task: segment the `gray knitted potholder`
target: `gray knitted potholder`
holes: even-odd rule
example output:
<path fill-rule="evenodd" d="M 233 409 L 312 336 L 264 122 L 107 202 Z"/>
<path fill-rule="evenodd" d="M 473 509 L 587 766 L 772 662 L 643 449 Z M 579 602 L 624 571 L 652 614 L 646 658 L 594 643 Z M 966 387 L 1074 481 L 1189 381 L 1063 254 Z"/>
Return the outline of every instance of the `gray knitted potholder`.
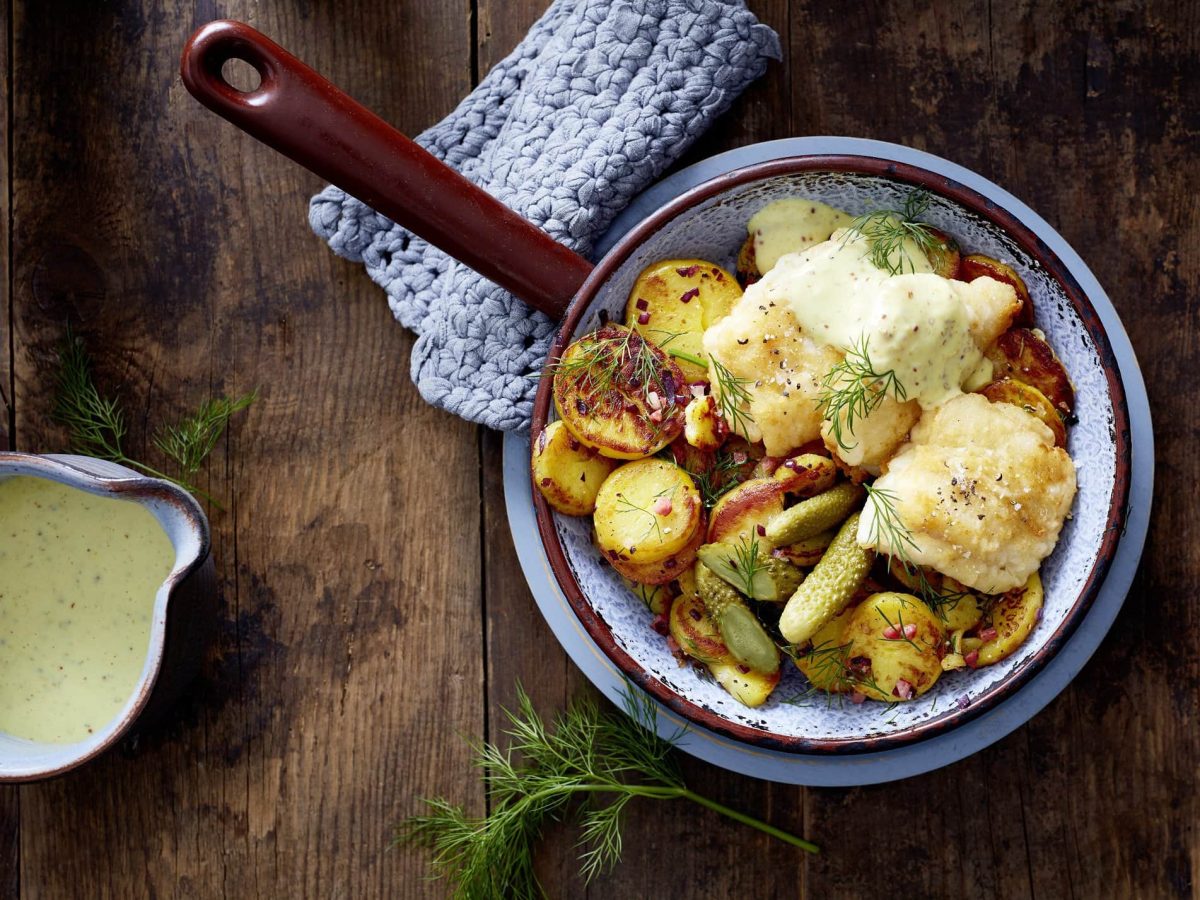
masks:
<path fill-rule="evenodd" d="M 569 247 L 586 256 L 618 212 L 691 144 L 749 83 L 764 72 L 768 58 L 780 59 L 779 39 L 737 0 L 556 0 L 513 53 L 497 65 L 449 117 L 415 138 L 422 146 Z M 371 277 L 386 290 L 395 318 L 418 334 L 411 361 L 412 376 L 425 400 L 472 421 L 504 431 L 527 428 L 542 363 L 555 327 L 551 320 L 332 185 L 310 201 L 310 225 L 339 255 L 364 264 Z"/>

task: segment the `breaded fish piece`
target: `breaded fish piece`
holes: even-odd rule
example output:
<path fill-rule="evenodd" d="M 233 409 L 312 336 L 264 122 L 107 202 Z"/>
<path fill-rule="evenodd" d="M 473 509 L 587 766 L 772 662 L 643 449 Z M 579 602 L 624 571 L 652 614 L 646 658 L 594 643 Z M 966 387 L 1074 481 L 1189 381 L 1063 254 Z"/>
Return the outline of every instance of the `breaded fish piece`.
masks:
<path fill-rule="evenodd" d="M 803 335 L 793 314 L 783 305 L 761 301 L 751 291 L 740 299 L 731 314 L 708 328 L 704 335 L 704 349 L 724 365 L 732 375 L 746 381 L 745 389 L 751 398 L 748 409 L 752 421 L 743 436 L 752 441 L 763 440 L 767 455 L 780 456 L 820 436 L 822 418 L 818 408 L 822 379 L 844 356 L 839 350 L 818 343 Z"/>
<path fill-rule="evenodd" d="M 1076 492 L 1076 469 L 1065 450 L 1055 447 L 1052 431 L 1033 415 L 1008 403 L 992 403 L 980 394 L 965 394 L 923 415 L 911 432 L 911 439 L 886 466 L 873 487 L 888 492 L 898 519 L 910 534 L 914 545 L 892 546 L 893 534 L 878 521 L 878 500 L 866 503 L 858 533 L 859 545 L 906 556 L 910 561 L 950 576 L 972 589 L 996 594 L 1021 586 L 1053 550 Z"/>

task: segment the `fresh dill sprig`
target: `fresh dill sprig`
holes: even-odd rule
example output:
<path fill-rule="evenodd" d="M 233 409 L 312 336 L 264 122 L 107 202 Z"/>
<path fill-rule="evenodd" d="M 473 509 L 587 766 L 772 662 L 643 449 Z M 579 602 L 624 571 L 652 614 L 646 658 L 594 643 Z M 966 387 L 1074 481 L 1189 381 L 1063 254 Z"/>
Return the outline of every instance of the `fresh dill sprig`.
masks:
<path fill-rule="evenodd" d="M 864 419 L 881 404 L 890 393 L 899 403 L 907 399 L 906 389 L 897 377 L 895 370 L 877 371 L 870 357 L 868 336 L 863 335 L 859 341 L 848 349 L 843 360 L 831 368 L 822 381 L 822 389 L 817 401 L 818 410 L 829 423 L 836 442 L 842 449 L 851 450 L 856 444 L 846 444 L 847 433 L 852 436 L 855 421 Z"/>
<path fill-rule="evenodd" d="M 154 443 L 163 453 L 178 465 L 183 479 L 190 480 L 197 474 L 204 461 L 211 453 L 233 415 L 249 407 L 257 398 L 257 390 L 233 399 L 221 397 L 208 400 L 196 412 L 174 425 L 164 427 L 155 434 Z"/>
<path fill-rule="evenodd" d="M 635 330 L 611 325 L 605 333 L 597 332 L 582 337 L 570 347 L 567 353 L 547 366 L 545 371 L 551 374 L 578 377 L 591 394 L 595 395 L 607 393 L 619 381 L 635 389 L 664 391 L 662 364 L 653 345 Z M 678 386 L 672 386 L 673 393 Z"/>
<path fill-rule="evenodd" d="M 918 189 L 908 193 L 901 210 L 876 210 L 856 217 L 843 234 L 843 243 L 855 236 L 862 236 L 869 244 L 868 257 L 875 267 L 895 275 L 916 270 L 905 242 L 912 241 L 932 263 L 944 253 L 941 241 L 931 226 L 918 220 L 929 210 L 930 196 L 926 191 Z"/>
<path fill-rule="evenodd" d="M 896 510 L 897 497 L 892 491 L 872 485 L 864 485 L 867 495 L 867 502 L 871 504 L 873 511 L 869 541 L 878 550 L 900 562 L 908 572 L 916 572 L 918 568 L 912 559 L 911 552 L 920 550 L 910 530 L 901 520 Z M 881 549 L 885 543 L 888 549 Z"/>
<path fill-rule="evenodd" d="M 602 712 L 592 699 L 577 700 L 548 728 L 519 686 L 517 710 L 507 712 L 511 745 L 506 751 L 491 743 L 477 747 L 475 765 L 482 770 L 491 811 L 479 818 L 443 799 L 425 800 L 427 811 L 404 822 L 397 831 L 396 843 L 420 845 L 431 850 L 434 875 L 455 881 L 455 898 L 538 898 L 546 896 L 534 873 L 534 849 L 546 823 L 561 818 L 575 801 L 580 801 L 581 872 L 586 882 L 617 864 L 622 850 L 621 819 L 627 805 L 634 797 L 661 800 L 686 799 L 807 851 L 820 852 L 815 845 L 691 791 L 682 779 L 672 751 L 682 732 L 665 739 L 658 737 L 656 704 L 647 696 L 628 687 L 624 696 L 625 715 Z"/>
<path fill-rule="evenodd" d="M 204 461 L 212 451 L 232 416 L 255 401 L 257 391 L 235 399 L 219 398 L 208 400 L 198 411 L 177 424 L 158 431 L 153 439 L 156 446 L 179 467 L 180 475 L 173 476 L 132 458 L 125 453 L 122 443 L 128 431 L 124 414 L 118 398 L 103 396 L 94 379 L 91 359 L 82 341 L 68 329 L 66 339 L 60 351 L 53 418 L 67 428 L 70 438 L 70 448 L 76 452 L 105 459 L 137 469 L 150 476 L 174 482 L 190 492 L 203 497 L 220 510 L 220 504 L 206 492 L 191 483 Z"/>
<path fill-rule="evenodd" d="M 684 467 L 695 482 L 705 508 L 710 510 L 716 503 L 720 497 L 743 480 L 743 469 L 746 465 L 745 461 L 739 463 L 731 452 L 721 449 L 716 452 L 712 465 L 698 473 Z"/>
<path fill-rule="evenodd" d="M 765 568 L 765 564 L 760 558 L 760 546 L 756 534 L 751 533 L 749 542 L 743 537 L 734 548 L 735 559 L 732 566 L 741 581 L 740 589 L 748 597 L 754 596 L 753 582 L 758 573 Z"/>
<path fill-rule="evenodd" d="M 749 405 L 752 397 L 745 387 L 752 381 L 733 375 L 717 358 L 711 357 L 711 370 L 716 379 L 716 397 L 718 410 L 732 432 L 746 436 L 747 426 L 753 424 L 754 420 L 745 407 Z"/>

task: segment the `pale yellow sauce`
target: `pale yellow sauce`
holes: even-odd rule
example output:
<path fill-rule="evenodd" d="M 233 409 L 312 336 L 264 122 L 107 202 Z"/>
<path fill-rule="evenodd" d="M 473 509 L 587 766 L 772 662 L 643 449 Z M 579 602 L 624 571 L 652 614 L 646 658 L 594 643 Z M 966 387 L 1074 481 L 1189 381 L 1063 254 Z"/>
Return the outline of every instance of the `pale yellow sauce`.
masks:
<path fill-rule="evenodd" d="M 802 252 L 783 255 L 763 279 L 746 289 L 745 304 L 773 303 L 790 308 L 803 332 L 814 340 L 844 351 L 861 346 L 865 339 L 872 365 L 876 372 L 894 371 L 909 400 L 917 400 L 923 408 L 932 408 L 961 393 L 964 385 L 975 385 L 990 376 L 990 366 L 972 337 L 967 307 L 960 295 L 966 285 L 933 274 L 925 257 L 915 245 L 903 249 L 914 271 L 896 275 L 875 266 L 868 256 L 870 245 L 863 237 L 838 231 L 830 239 Z"/>
<path fill-rule="evenodd" d="M 787 198 L 769 203 L 748 221 L 748 232 L 754 237 L 755 262 L 760 274 L 769 272 L 781 257 L 789 253 L 799 252 L 824 241 L 837 229 L 849 225 L 853 219 L 847 213 L 817 201 L 798 198 Z"/>
<path fill-rule="evenodd" d="M 137 686 L 147 656 L 156 592 L 174 565 L 174 547 L 150 512 L 136 503 L 97 496 L 47 480 L 15 476 L 0 482 L 0 731 L 31 740 L 58 743 L 78 742 L 106 726 L 125 704 Z"/>

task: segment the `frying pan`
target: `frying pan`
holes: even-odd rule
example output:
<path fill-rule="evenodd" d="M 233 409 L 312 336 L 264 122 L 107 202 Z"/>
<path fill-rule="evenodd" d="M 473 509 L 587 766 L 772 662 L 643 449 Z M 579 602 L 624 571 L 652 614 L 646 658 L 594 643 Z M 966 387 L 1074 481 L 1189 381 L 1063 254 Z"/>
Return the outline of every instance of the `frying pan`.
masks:
<path fill-rule="evenodd" d="M 965 228 L 1003 235 L 1003 246 L 1042 274 L 1059 299 L 1058 320 L 1071 319 L 1069 337 L 1082 337 L 1088 356 L 1067 369 L 1088 379 L 1084 393 L 1104 401 L 1099 453 L 1113 462 L 1102 471 L 1102 503 L 1081 494 L 1069 540 L 1066 533 L 1054 555 L 1075 574 L 1065 579 L 1061 614 L 1004 676 L 977 693 L 969 706 L 902 722 L 898 727 L 831 737 L 774 730 L 760 719 L 718 710 L 719 700 L 697 701 L 678 678 L 648 665 L 636 645 L 644 626 L 608 621 L 592 601 L 604 588 L 578 548 L 587 538 L 571 534 L 534 490 L 539 533 L 557 580 L 588 633 L 629 677 L 666 705 L 695 722 L 740 741 L 795 753 L 870 753 L 942 733 L 991 708 L 1026 683 L 1056 653 L 1086 614 L 1102 583 L 1122 532 L 1128 500 L 1130 449 L 1129 421 L 1117 363 L 1100 318 L 1064 265 L 1030 228 L 977 192 L 926 169 L 867 156 L 804 156 L 773 160 L 725 173 L 688 191 L 637 225 L 594 265 L 567 248 L 432 156 L 258 31 L 245 24 L 226 20 L 203 25 L 185 45 L 180 73 L 187 88 L 203 105 L 562 323 L 549 354 L 556 359 L 574 336 L 594 326 L 598 313 L 620 307 L 631 270 L 659 258 L 700 255 L 711 220 L 740 213 L 746 203 L 761 205 L 793 180 L 812 176 L 834 181 L 834 193 L 857 178 L 925 189 L 961 209 Z M 221 67 L 234 58 L 252 65 L 262 81 L 254 90 L 241 91 L 226 82 Z M 535 435 L 545 426 L 551 411 L 550 379 L 540 381 L 531 425 Z M 678 253 L 663 253 L 663 235 L 673 236 Z M 1081 486 L 1096 462 L 1081 458 Z M 1079 359 L 1079 340 L 1061 345 Z"/>

